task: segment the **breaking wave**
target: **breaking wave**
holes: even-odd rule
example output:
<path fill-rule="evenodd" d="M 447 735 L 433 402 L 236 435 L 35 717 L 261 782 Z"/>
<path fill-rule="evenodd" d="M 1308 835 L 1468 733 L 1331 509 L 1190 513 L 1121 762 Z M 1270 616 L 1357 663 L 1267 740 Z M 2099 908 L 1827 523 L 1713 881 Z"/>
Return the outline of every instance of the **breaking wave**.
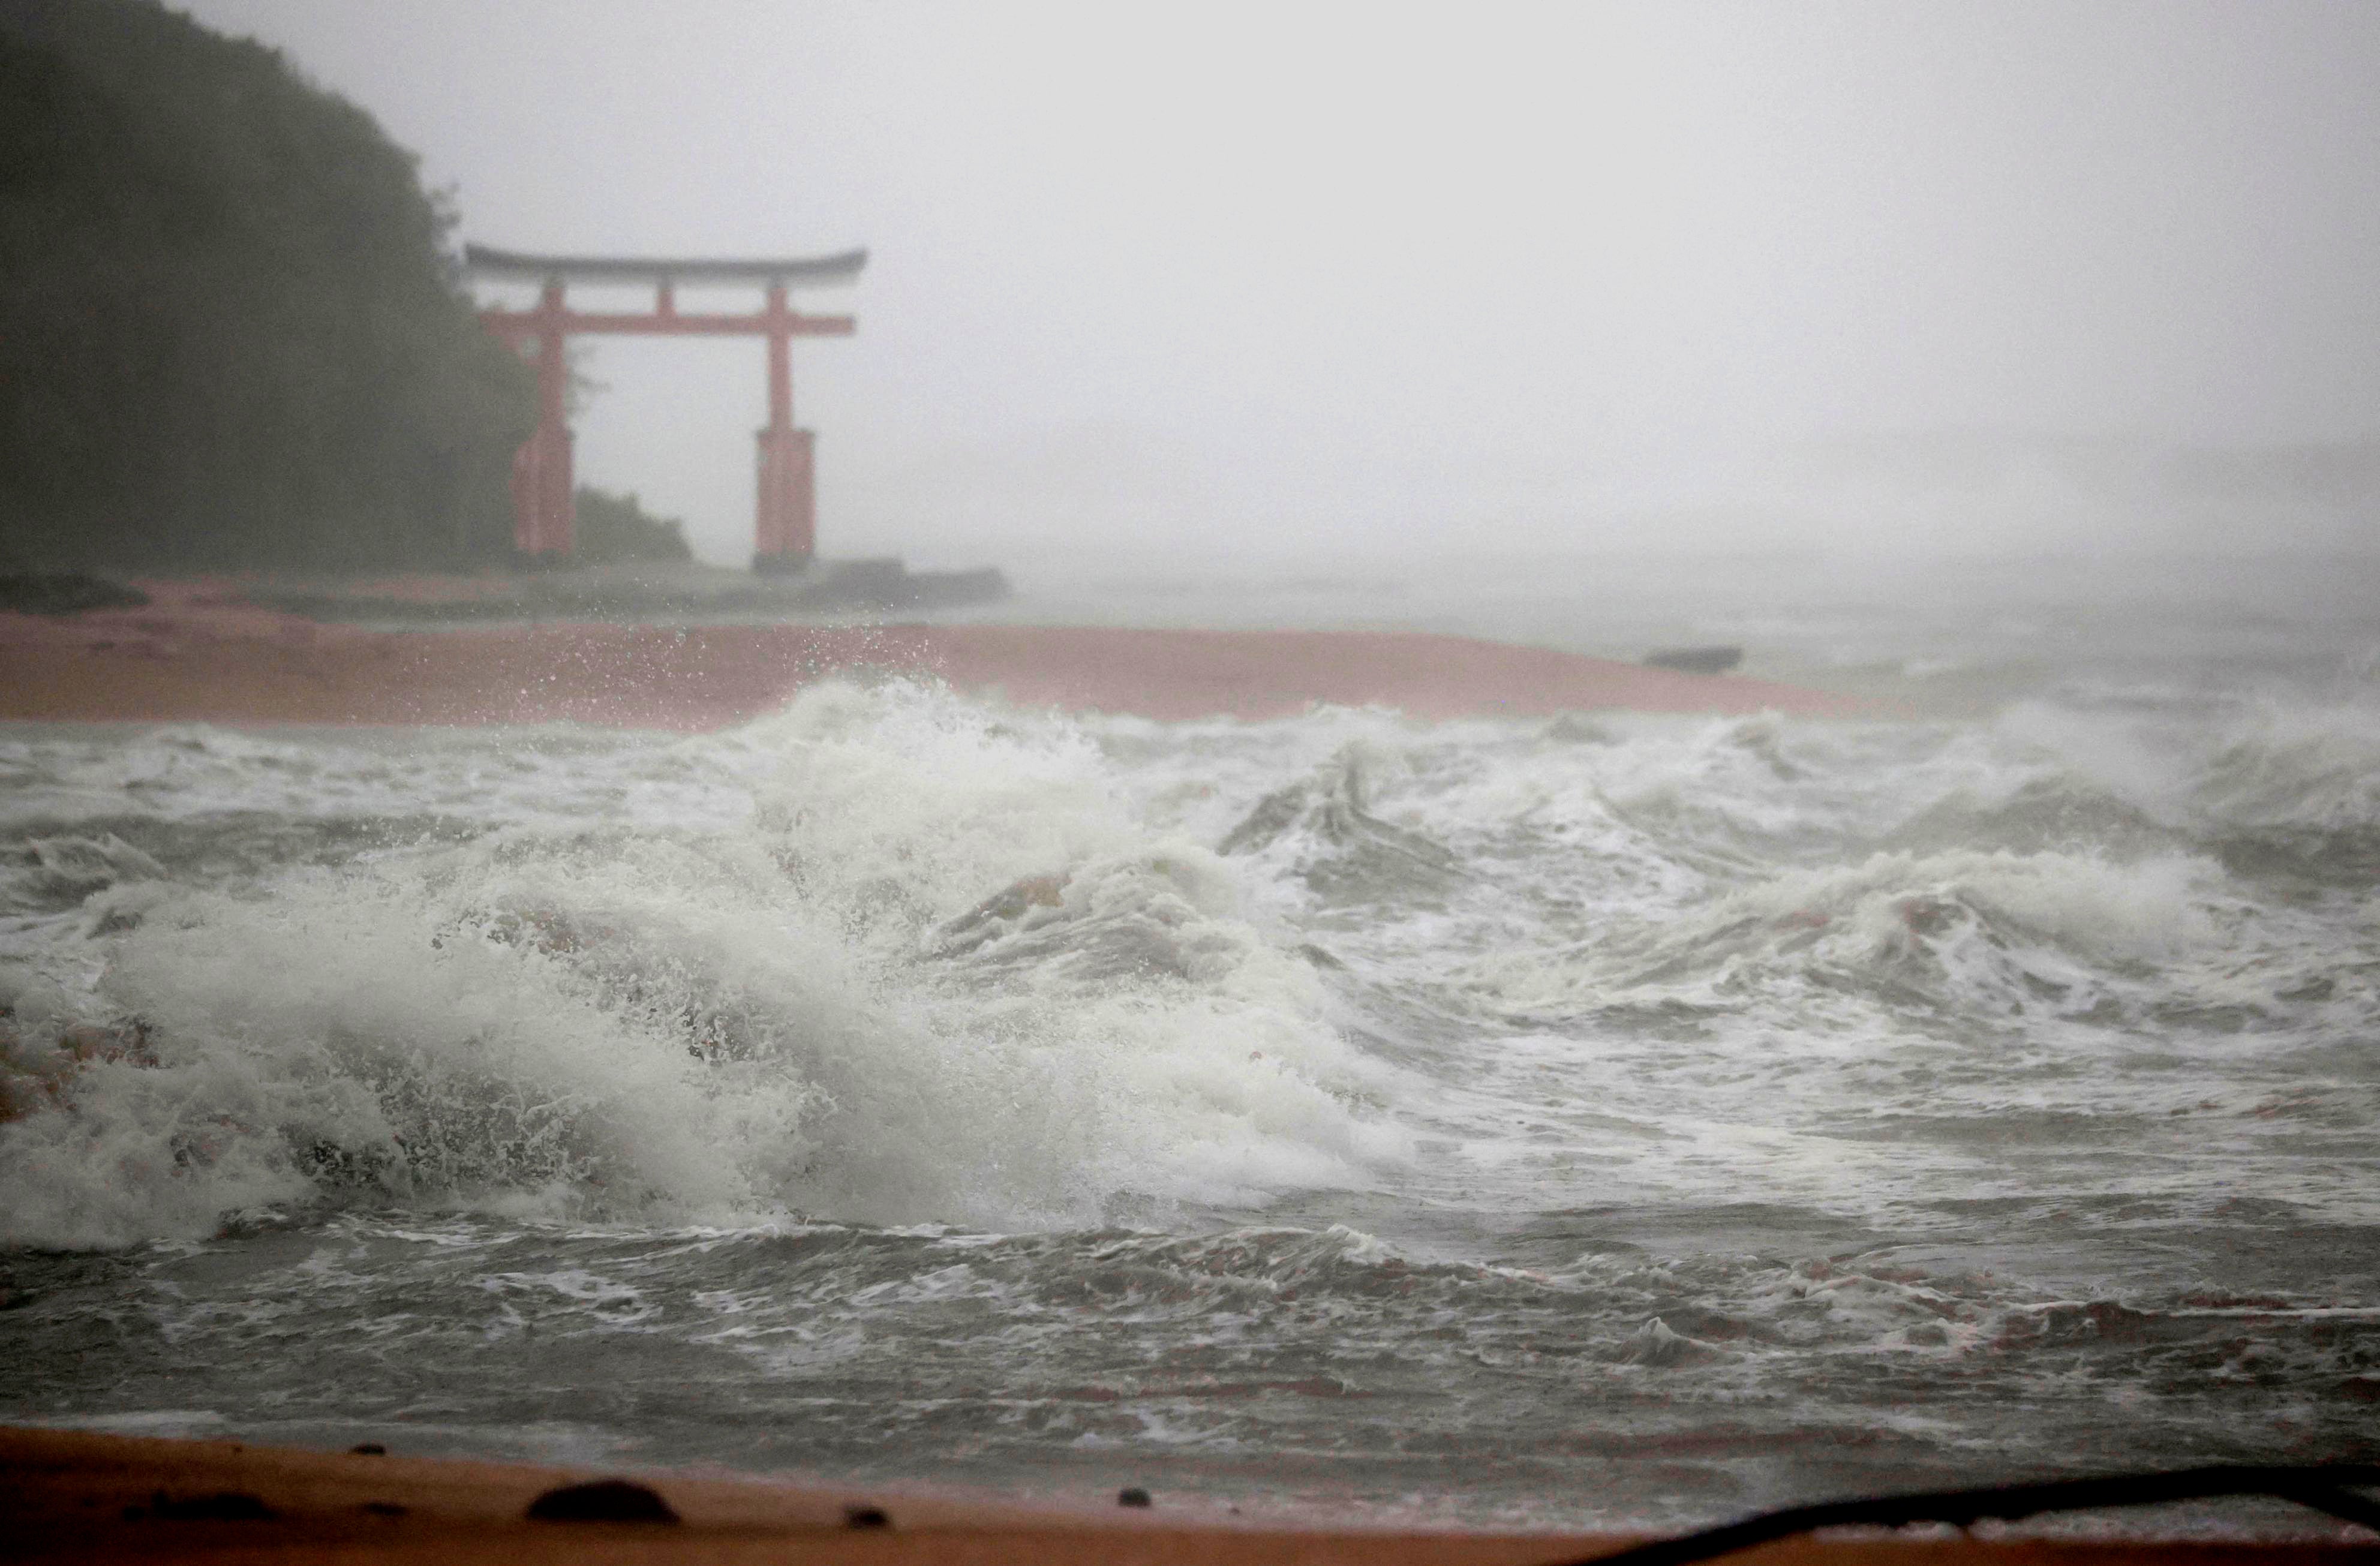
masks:
<path fill-rule="evenodd" d="M 698 739 L 569 731 L 245 735 L 201 728 L 0 734 L 0 1413 L 197 1421 L 295 1440 L 610 1461 L 616 1455 L 1098 1488 L 1173 1474 L 1218 1497 L 1328 1493 L 1342 1511 L 1515 1524 L 1667 1525 L 1815 1495 L 2062 1468 L 2119 1448 L 2143 1463 L 2370 1457 L 2380 1324 L 2371 1135 L 2380 1122 L 2380 724 L 2368 710 L 2170 691 L 2038 702 L 1976 723 L 1586 717 L 1430 723 L 1342 709 L 1265 723 L 1065 720 L 897 682 L 820 686 L 767 721 Z"/>
<path fill-rule="evenodd" d="M 584 1219 L 943 1220 L 1014 1230 L 1162 1213 L 1186 1202 L 1245 1202 L 1279 1187 L 1354 1183 L 1400 1155 L 1401 1136 L 1363 1104 L 1386 1075 L 1339 1038 L 1311 969 L 1245 917 L 1232 868 L 1204 847 L 1140 827 L 1119 803 L 1112 771 L 1078 730 L 1007 719 L 915 686 L 824 689 L 718 744 L 739 754 L 752 805 L 736 830 L 705 832 L 646 821 L 496 829 L 471 842 L 280 873 L 232 891 L 164 887 L 155 859 L 116 838 L 34 841 L 35 906 L 85 899 L 84 923 L 108 948 L 86 1000 L 110 1040 L 68 1074 L 55 1070 L 72 1003 L 21 1004 L 15 1048 L 47 1101 L 0 1130 L 7 1241 L 61 1246 L 211 1232 L 225 1216 L 308 1203 L 468 1207 Z"/>

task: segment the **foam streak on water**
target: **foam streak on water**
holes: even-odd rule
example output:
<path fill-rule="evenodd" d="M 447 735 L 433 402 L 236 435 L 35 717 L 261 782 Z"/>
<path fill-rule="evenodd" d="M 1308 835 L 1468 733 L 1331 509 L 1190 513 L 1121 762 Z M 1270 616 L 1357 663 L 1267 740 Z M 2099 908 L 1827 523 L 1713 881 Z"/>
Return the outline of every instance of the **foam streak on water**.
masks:
<path fill-rule="evenodd" d="M 2180 1462 L 2374 1459 L 2380 1386 L 2380 722 L 2367 707 L 2168 697 L 2043 701 L 1982 722 L 1873 723 L 1607 718 L 1435 724 L 1341 710 L 1266 724 L 1063 721 L 896 683 L 813 689 L 775 719 L 697 740 L 562 731 L 399 734 L 18 728 L 0 735 L 0 907 L 13 1119 L 0 1124 L 0 1416 L 464 1451 L 941 1477 L 1072 1492 L 1134 1483 L 1224 1503 L 1538 1524 L 1675 1524 L 1840 1491 Z"/>

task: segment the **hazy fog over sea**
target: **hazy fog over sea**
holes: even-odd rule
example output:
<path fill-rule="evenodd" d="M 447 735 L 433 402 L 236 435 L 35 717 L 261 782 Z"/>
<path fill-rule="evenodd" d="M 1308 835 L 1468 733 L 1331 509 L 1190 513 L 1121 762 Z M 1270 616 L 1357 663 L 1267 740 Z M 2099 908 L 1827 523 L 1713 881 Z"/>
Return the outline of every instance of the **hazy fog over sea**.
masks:
<path fill-rule="evenodd" d="M 423 0 L 397 8 L 199 0 L 192 16 L 285 48 L 310 76 L 366 106 L 454 195 L 468 240 L 552 252 L 803 254 L 870 247 L 862 284 L 796 299 L 858 316 L 859 336 L 796 349 L 795 411 L 820 432 L 822 549 L 970 564 L 1053 544 L 1181 552 L 1291 545 L 1361 558 L 1420 549 L 1634 550 L 1648 511 L 1690 552 L 2368 549 L 2380 371 L 2380 123 L 2369 113 L 2380 18 L 2359 4 L 1598 5 L 1497 7 L 1024 5 L 974 9 Z M 686 518 L 699 552 L 738 564 L 749 552 L 751 434 L 763 408 L 754 345 L 611 338 L 583 349 L 597 391 L 577 423 L 582 476 Z M 2228 510 L 2198 503 L 2247 482 L 2278 505 Z"/>

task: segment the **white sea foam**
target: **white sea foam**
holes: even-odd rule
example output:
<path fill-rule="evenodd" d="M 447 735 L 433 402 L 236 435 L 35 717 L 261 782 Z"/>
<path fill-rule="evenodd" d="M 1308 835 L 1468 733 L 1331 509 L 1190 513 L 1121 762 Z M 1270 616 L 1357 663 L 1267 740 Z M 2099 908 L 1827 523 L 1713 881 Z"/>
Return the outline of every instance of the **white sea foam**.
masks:
<path fill-rule="evenodd" d="M 741 830 L 694 832 L 646 819 L 506 827 L 468 844 L 274 876 L 241 891 L 177 892 L 112 942 L 95 1000 L 148 1028 L 156 1064 L 106 1063 L 75 1076 L 60 1108 L 0 1129 L 0 1179 L 12 1193 L 4 1232 L 15 1243 L 87 1244 L 209 1231 L 225 1212 L 310 1197 L 733 1221 L 798 1212 L 888 1222 L 940 1220 L 1019 1229 L 1366 1178 L 1367 1167 L 1400 1156 L 1400 1134 L 1354 1103 L 1385 1075 L 1338 1038 L 1311 971 L 1240 916 L 1235 871 L 1200 845 L 1149 832 L 1119 806 L 1111 768 L 1078 730 L 1007 719 L 921 686 L 827 687 L 719 744 L 764 778 Z M 1063 883 L 1027 920 L 995 920 L 963 954 L 937 946 L 943 924 L 1027 875 Z"/>
<path fill-rule="evenodd" d="M 1383 1517 L 1621 1526 L 1999 1470 L 2039 1472 L 2120 1445 L 2146 1463 L 2362 1451 L 2374 1354 L 2380 930 L 2368 710 L 2113 684 L 1972 723 L 1584 716 L 1421 724 L 1387 711 L 1325 710 L 1265 723 L 1068 720 L 902 683 L 818 687 L 781 714 L 721 735 L 10 731 L 0 737 L 0 989 L 13 1119 L 0 1123 L 0 1241 L 103 1254 L 0 1254 L 0 1414 L 221 1408 L 239 1434 L 530 1456 L 557 1450 L 879 1474 L 886 1462 L 999 1484 L 1160 1482 L 1225 1497 L 1361 1490 Z M 1461 1498 L 1413 1500 L 1415 1460 L 1463 1475 Z"/>

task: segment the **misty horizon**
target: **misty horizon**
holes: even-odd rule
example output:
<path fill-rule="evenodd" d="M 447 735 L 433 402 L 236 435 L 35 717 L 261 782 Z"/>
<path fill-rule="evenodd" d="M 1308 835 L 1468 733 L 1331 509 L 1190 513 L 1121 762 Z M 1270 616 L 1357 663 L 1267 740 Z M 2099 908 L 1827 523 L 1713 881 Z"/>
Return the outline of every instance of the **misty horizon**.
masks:
<path fill-rule="evenodd" d="M 2203 551 L 2366 549 L 2380 397 L 2380 125 L 2364 106 L 2380 58 L 2380 16 L 2352 6 L 1827 7 L 1622 6 L 1451 15 L 1331 9 L 1118 14 L 1054 5 L 990 13 L 701 7 L 658 18 L 627 6 L 331 9 L 253 0 L 199 0 L 188 15 L 283 49 L 303 73 L 370 111 L 455 198 L 467 239 L 526 250 L 776 255 L 870 248 L 866 277 L 796 303 L 857 315 L 859 335 L 795 352 L 796 417 L 820 431 L 822 549 L 956 560 L 1038 546 L 1301 547 L 1427 553 L 1480 542 L 1554 550 L 1640 547 L 1644 516 L 1694 514 L 1687 552 L 1820 548 L 1998 552 Z M 577 422 L 581 473 L 679 516 L 707 558 L 741 558 L 760 386 L 752 346 L 612 341 L 585 356 L 599 391 Z M 2308 499 L 2277 474 L 2253 541 L 2228 536 L 2234 514 L 2152 471 L 2174 454 L 2309 449 L 2351 480 Z M 2000 472 L 1934 475 L 1902 456 L 1846 467 L 1845 443 L 1940 445 L 1944 435 L 2001 445 Z M 2110 472 L 2075 472 L 2077 439 L 2131 450 Z"/>

